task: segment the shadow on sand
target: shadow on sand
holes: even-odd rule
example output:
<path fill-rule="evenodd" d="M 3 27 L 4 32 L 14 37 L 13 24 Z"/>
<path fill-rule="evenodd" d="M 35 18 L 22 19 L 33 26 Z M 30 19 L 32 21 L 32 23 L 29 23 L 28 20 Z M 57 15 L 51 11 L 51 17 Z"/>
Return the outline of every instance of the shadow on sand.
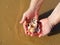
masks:
<path fill-rule="evenodd" d="M 60 33 L 60 23 L 56 25 L 52 28 L 52 29 L 50 33 L 47 35 L 50 36 L 55 35 L 59 33 Z M 51 14 L 54 9 L 52 9 L 44 13 L 39 16 L 39 20 L 47 17 Z"/>

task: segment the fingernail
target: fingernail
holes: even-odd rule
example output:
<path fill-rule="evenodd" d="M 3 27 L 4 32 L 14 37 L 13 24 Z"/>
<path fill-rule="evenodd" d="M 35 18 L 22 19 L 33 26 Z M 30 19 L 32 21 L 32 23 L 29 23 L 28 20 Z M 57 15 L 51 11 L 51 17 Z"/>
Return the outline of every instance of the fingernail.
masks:
<path fill-rule="evenodd" d="M 30 35 L 30 32 L 27 34 Z"/>
<path fill-rule="evenodd" d="M 39 38 L 41 37 L 40 35 Z"/>
<path fill-rule="evenodd" d="M 28 32 L 25 32 L 25 34 L 28 34 Z"/>
<path fill-rule="evenodd" d="M 25 21 L 21 20 L 20 23 L 21 24 Z"/>
<path fill-rule="evenodd" d="M 22 23 L 20 22 L 19 22 L 20 24 Z"/>
<path fill-rule="evenodd" d="M 29 35 L 32 36 L 33 36 L 33 34 Z"/>
<path fill-rule="evenodd" d="M 22 22 L 23 21 L 18 22 L 21 24 Z"/>
<path fill-rule="evenodd" d="M 42 36 L 40 33 L 39 38 Z"/>

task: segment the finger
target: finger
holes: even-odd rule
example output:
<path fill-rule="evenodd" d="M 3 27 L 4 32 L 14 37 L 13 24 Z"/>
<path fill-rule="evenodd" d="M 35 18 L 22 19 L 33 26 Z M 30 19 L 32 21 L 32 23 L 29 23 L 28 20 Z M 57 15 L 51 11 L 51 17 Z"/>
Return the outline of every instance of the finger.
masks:
<path fill-rule="evenodd" d="M 40 34 L 42 31 L 42 25 L 40 21 L 38 24 L 38 32 L 36 33 Z"/>
<path fill-rule="evenodd" d="M 39 38 L 42 37 L 42 34 L 39 34 L 38 36 Z"/>
<path fill-rule="evenodd" d="M 38 19 L 38 15 L 39 14 L 35 13 L 35 17 L 34 17 L 37 21 Z"/>
<path fill-rule="evenodd" d="M 41 31 L 40 24 L 39 24 L 37 33 L 39 34 Z"/>
<path fill-rule="evenodd" d="M 26 21 L 23 23 L 23 27 L 26 35 L 28 33 L 28 29 Z"/>
<path fill-rule="evenodd" d="M 34 19 L 35 18 L 37 21 L 38 19 L 38 15 L 35 15 Z"/>
<path fill-rule="evenodd" d="M 31 33 L 30 36 L 34 36 L 34 33 Z"/>
<path fill-rule="evenodd" d="M 25 19 L 26 21 L 26 16 L 23 16 L 20 22 L 20 23 L 24 23 Z"/>
<path fill-rule="evenodd" d="M 38 31 L 38 36 L 41 37 L 42 35 L 42 30 Z"/>
<path fill-rule="evenodd" d="M 42 27 L 40 25 L 40 30 L 38 32 L 38 37 L 42 37 Z"/>
<path fill-rule="evenodd" d="M 43 31 L 41 31 L 38 36 L 39 37 L 45 36 L 47 34 L 43 33 Z"/>
<path fill-rule="evenodd" d="M 37 33 L 40 34 L 41 33 L 40 28 Z"/>
<path fill-rule="evenodd" d="M 28 35 L 32 34 L 30 33 L 32 32 L 28 31 Z"/>

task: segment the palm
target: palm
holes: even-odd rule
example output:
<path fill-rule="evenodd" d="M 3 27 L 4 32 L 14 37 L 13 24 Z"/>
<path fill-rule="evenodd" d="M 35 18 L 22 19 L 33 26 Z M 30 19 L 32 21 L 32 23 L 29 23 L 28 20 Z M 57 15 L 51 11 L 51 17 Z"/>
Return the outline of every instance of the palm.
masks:
<path fill-rule="evenodd" d="M 40 34 L 39 33 L 39 37 L 47 35 L 51 30 L 52 26 L 48 20 L 47 18 L 40 20 L 42 27 L 41 28 L 42 30 Z"/>
<path fill-rule="evenodd" d="M 27 10 L 23 15 L 23 17 L 20 23 L 23 23 L 23 26 L 26 34 L 28 32 L 29 34 L 27 27 L 27 22 L 28 24 L 31 20 L 32 19 L 35 17 L 37 20 L 38 17 L 37 12 L 36 12 L 33 10 Z"/>

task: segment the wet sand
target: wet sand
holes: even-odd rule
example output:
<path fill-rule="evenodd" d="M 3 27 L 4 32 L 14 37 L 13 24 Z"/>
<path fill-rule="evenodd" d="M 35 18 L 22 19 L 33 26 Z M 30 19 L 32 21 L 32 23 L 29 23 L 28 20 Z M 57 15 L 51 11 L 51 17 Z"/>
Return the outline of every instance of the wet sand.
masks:
<path fill-rule="evenodd" d="M 36 37 L 31 37 L 27 35 L 24 34 L 24 30 L 21 24 L 19 24 L 19 22 L 21 19 L 23 14 L 27 9 L 29 5 L 30 1 L 31 0 L 0 0 L 0 45 L 60 45 L 60 32 L 54 35 L 50 36 L 45 36 L 40 38 Z M 40 13 L 41 14 L 51 9 L 55 8 L 58 3 L 60 0 L 45 0 L 41 8 Z M 57 28 L 57 30 L 58 30 L 58 29 Z"/>

